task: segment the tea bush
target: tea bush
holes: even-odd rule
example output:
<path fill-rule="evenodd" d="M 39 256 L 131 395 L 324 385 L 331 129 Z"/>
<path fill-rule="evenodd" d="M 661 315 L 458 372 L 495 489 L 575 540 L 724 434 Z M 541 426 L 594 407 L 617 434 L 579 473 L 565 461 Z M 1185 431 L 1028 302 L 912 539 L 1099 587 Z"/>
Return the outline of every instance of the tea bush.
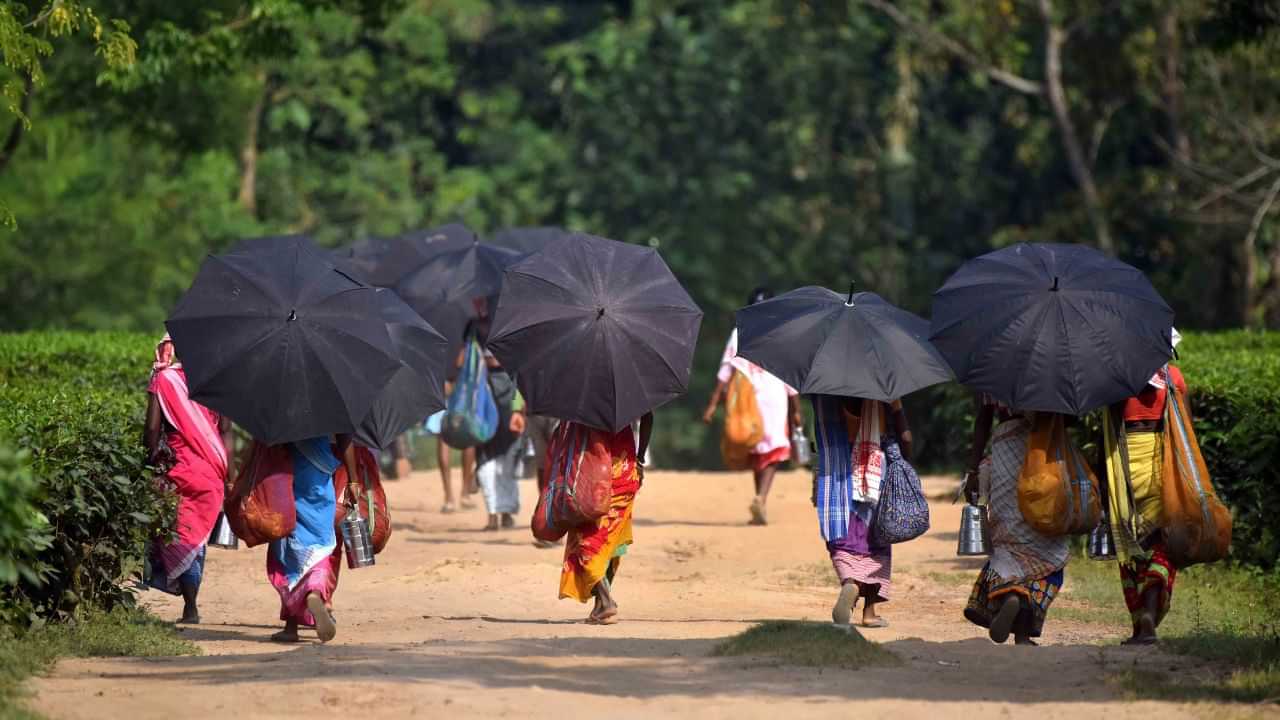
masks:
<path fill-rule="evenodd" d="M 0 586 L 0 607 L 8 620 L 20 623 L 74 617 L 84 605 L 109 609 L 133 600 L 123 581 L 142 566 L 147 541 L 165 529 L 172 516 L 173 498 L 158 488 L 145 464 L 140 442 L 152 340 L 139 335 L 40 333 L 0 336 L 0 439 L 23 450 L 37 486 L 30 501 L 37 514 L 35 533 L 28 522 L 32 516 L 7 512 L 1 516 L 0 539 L 24 531 L 31 540 L 23 553 L 5 554 L 28 568 L 15 581 Z M 27 527 L 9 527 L 13 523 L 28 523 Z"/>

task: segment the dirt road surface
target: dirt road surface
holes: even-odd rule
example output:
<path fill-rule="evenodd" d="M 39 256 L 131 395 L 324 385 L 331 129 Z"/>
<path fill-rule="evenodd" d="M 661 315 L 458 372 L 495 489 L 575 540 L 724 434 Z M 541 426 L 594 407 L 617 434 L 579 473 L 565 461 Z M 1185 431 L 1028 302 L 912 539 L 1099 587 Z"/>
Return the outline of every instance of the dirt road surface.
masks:
<path fill-rule="evenodd" d="M 204 625 L 183 630 L 205 653 L 195 658 L 66 660 L 33 684 L 32 708 L 52 718 L 362 718 L 628 718 L 683 717 L 744 719 L 1022 717 L 1075 719 L 1111 716 L 1174 718 L 1256 716 L 1262 710 L 1128 701 L 1108 678 L 1140 661 L 1150 668 L 1198 670 L 1193 661 L 1114 645 L 1124 628 L 1094 626 L 1050 616 L 1042 648 L 996 646 L 960 616 L 969 589 L 954 580 L 957 572 L 975 573 L 982 561 L 955 557 L 958 509 L 943 501 L 933 506 L 933 528 L 926 537 L 894 549 L 895 598 L 882 611 L 892 626 L 863 632 L 905 660 L 901 667 L 843 671 L 781 666 L 772 660 L 708 657 L 718 642 L 766 619 L 829 620 L 834 591 L 809 498 L 809 477 L 799 471 L 778 476 L 767 527 L 746 526 L 751 479 L 744 474 L 654 472 L 637 498 L 635 544 L 625 559 L 616 587 L 623 622 L 613 626 L 585 626 L 586 606 L 555 598 L 562 551 L 534 548 L 526 525 L 499 533 L 481 532 L 481 511 L 442 515 L 439 476 L 428 472 L 388 484 L 396 533 L 375 567 L 344 572 L 334 600 L 339 636 L 332 642 L 282 646 L 267 640 L 277 627 L 278 599 L 264 575 L 264 549 L 210 550 L 201 602 Z M 181 603 L 153 591 L 144 599 L 161 617 L 177 617 Z M 928 478 L 925 487 L 939 498 L 955 488 L 953 479 Z M 533 482 L 520 483 L 526 516 L 536 497 Z M 1071 605 L 1070 578 L 1060 604 Z"/>

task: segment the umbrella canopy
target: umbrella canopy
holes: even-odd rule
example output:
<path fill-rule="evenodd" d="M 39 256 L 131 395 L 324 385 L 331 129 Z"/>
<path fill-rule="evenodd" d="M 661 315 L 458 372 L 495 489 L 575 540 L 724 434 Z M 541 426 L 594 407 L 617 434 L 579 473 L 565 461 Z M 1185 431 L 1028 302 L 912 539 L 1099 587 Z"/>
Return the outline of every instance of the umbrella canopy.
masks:
<path fill-rule="evenodd" d="M 532 412 L 615 432 L 652 410 L 686 392 L 702 313 L 654 249 L 581 234 L 572 234 L 553 241 L 546 248 L 508 268 L 488 345 L 505 367 L 513 371 Z"/>
<path fill-rule="evenodd" d="M 928 340 L 929 323 L 867 291 L 845 296 L 822 287 L 804 287 L 736 311 L 738 354 L 760 366 L 804 394 L 827 394 L 890 401 L 922 388 L 952 379 L 947 363 Z"/>
<path fill-rule="evenodd" d="M 490 242 L 498 246 L 515 250 L 527 254 L 539 251 L 554 240 L 570 234 L 567 230 L 557 227 L 518 227 L 499 230 L 491 236 Z"/>
<path fill-rule="evenodd" d="M 474 316 L 473 300 L 497 295 L 502 285 L 503 270 L 526 255 L 517 251 L 474 241 L 464 246 L 452 245 L 435 254 L 401 279 L 395 286 L 397 293 L 416 311 L 453 343 L 460 342 L 467 320 Z"/>
<path fill-rule="evenodd" d="M 455 223 L 425 230 L 416 231 L 395 237 L 372 237 L 334 251 L 334 256 L 340 260 L 339 266 L 350 270 L 363 280 L 378 287 L 392 287 L 413 269 L 419 267 L 433 256 L 446 250 L 464 248 L 476 243 L 476 234 L 464 225 Z"/>
<path fill-rule="evenodd" d="M 930 339 L 951 365 L 959 381 L 1014 408 L 1078 415 L 1140 393 L 1156 370 L 1172 357 L 1171 329 L 1174 313 L 1139 270 L 1084 245 L 1018 244 L 966 262 L 934 295 Z"/>
<path fill-rule="evenodd" d="M 185 370 L 192 398 L 229 417 L 259 440 L 273 444 L 354 430 L 402 362 L 383 321 L 383 303 L 376 290 L 334 267 L 327 253 L 302 236 L 261 238 L 241 243 L 226 254 L 208 258 L 166 322 Z"/>
<path fill-rule="evenodd" d="M 450 344 L 391 290 L 378 290 L 377 294 L 382 303 L 382 318 L 402 364 L 374 402 L 368 414 L 356 430 L 356 439 L 367 446 L 382 449 L 389 447 L 399 435 L 445 406 L 443 387 L 450 358 Z"/>

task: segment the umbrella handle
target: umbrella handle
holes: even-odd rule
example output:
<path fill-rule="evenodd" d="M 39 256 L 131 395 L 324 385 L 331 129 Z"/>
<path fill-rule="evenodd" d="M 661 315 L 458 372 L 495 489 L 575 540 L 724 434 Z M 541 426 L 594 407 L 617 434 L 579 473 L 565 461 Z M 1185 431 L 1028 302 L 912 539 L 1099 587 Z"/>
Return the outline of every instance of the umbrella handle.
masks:
<path fill-rule="evenodd" d="M 852 307 L 854 304 L 853 300 L 855 292 L 855 287 L 856 283 L 854 281 L 850 281 L 849 291 L 848 298 L 846 302 L 846 306 Z"/>

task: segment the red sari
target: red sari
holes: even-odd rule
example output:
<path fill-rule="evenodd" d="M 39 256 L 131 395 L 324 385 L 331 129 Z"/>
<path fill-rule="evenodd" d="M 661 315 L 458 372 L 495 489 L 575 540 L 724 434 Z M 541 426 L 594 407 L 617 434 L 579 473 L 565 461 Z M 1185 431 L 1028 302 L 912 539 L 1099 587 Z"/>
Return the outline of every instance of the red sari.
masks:
<path fill-rule="evenodd" d="M 185 374 L 180 366 L 170 366 L 157 370 L 148 389 L 156 398 L 169 429 L 164 439 L 173 452 L 176 462 L 166 476 L 179 499 L 173 539 L 168 542 L 156 541 L 151 552 L 152 575 L 149 581 L 152 587 L 176 594 L 180 592 L 180 578 L 199 585 L 204 549 L 223 504 L 224 484 L 227 472 L 227 454 L 218 429 L 220 416 L 189 398 Z"/>
<path fill-rule="evenodd" d="M 559 598 L 574 598 L 584 603 L 592 598 L 592 590 L 607 575 L 612 575 L 632 541 L 632 520 L 634 500 L 641 485 L 636 459 L 636 439 L 632 429 L 628 427 L 610 437 L 608 444 L 612 457 L 612 494 L 608 513 L 593 524 L 570 530 L 567 535 Z"/>

